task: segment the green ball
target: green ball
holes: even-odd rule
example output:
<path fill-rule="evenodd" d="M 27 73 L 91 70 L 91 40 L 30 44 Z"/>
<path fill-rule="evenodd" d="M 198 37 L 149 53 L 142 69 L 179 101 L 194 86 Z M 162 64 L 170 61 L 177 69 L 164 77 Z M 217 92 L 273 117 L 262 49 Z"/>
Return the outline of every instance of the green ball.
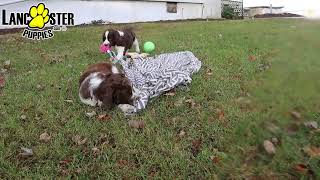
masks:
<path fill-rule="evenodd" d="M 150 53 L 155 50 L 155 44 L 153 42 L 149 41 L 147 42 L 145 42 L 143 47 L 145 52 L 148 53 Z"/>

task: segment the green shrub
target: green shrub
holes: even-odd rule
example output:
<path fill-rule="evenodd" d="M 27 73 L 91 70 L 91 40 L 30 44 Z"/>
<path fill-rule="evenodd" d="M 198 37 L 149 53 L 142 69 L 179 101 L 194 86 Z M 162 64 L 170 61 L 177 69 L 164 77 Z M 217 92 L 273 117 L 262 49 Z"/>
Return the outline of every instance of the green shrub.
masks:
<path fill-rule="evenodd" d="M 222 13 L 222 18 L 230 19 L 234 19 L 236 16 L 234 12 L 234 9 L 233 8 L 228 6 L 229 5 L 224 5 Z"/>

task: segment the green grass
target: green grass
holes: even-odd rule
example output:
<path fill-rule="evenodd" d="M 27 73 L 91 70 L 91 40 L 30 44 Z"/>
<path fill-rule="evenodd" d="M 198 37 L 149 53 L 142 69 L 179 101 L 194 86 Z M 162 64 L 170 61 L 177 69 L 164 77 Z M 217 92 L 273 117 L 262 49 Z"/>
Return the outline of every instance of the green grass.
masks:
<path fill-rule="evenodd" d="M 104 26 L 74 27 L 65 32 L 56 32 L 54 38 L 46 41 L 30 41 L 22 38 L 20 33 L 0 36 L 0 62 L 11 60 L 11 67 L 7 73 L 7 81 L 0 94 L 0 178 L 33 178 L 66 177 L 95 178 L 99 177 L 118 178 L 156 178 L 177 179 L 230 178 L 236 179 L 251 178 L 307 179 L 312 178 L 310 173 L 303 173 L 293 169 L 298 164 L 305 164 L 314 177 L 320 178 L 320 158 L 308 156 L 302 149 L 307 146 L 320 147 L 320 134 L 305 127 L 302 123 L 312 120 L 320 122 L 320 42 L 320 21 L 294 20 L 259 20 L 255 21 L 223 21 L 133 24 L 141 43 L 150 39 L 157 45 L 156 54 L 186 50 L 192 51 L 203 63 L 201 70 L 195 75 L 189 91 L 178 90 L 175 96 L 162 96 L 151 102 L 143 112 L 129 119 L 142 120 L 147 124 L 143 130 L 132 129 L 128 125 L 127 120 L 119 110 L 108 112 L 81 104 L 78 98 L 78 80 L 80 73 L 89 64 L 102 61 L 106 58 L 98 50 Z M 281 143 L 276 145 L 276 155 L 268 155 L 263 148 L 263 141 L 276 137 Z M 108 113 L 113 119 L 105 122 L 86 117 L 85 112 L 96 110 L 99 114 Z M 34 156 L 27 158 L 19 158 L 20 147 L 33 148 Z M 88 139 L 85 145 L 77 145 L 71 140 L 76 134 Z M 48 143 L 39 142 L 39 135 L 45 132 L 49 133 L 52 138 Z M 298 111 L 302 117 L 299 121 L 290 117 L 290 111 Z M 191 108 L 184 99 L 194 99 L 196 106 Z M 287 130 L 294 125 L 298 127 L 294 133 Z M 241 103 L 236 100 L 242 96 L 247 102 Z M 91 150 L 96 146 L 101 152 L 95 153 Z M 181 130 L 187 132 L 184 136 L 178 137 Z M 193 147 L 196 141 L 201 142 L 199 147 Z M 270 131 L 271 123 L 278 128 Z M 44 87 L 43 91 L 37 88 L 38 84 Z M 26 115 L 26 120 L 20 119 L 21 115 Z M 210 68 L 213 75 L 206 75 Z M 248 61 L 250 56 L 257 60 Z M 225 114 L 217 113 L 219 108 Z M 214 162 L 209 158 L 216 157 Z"/>

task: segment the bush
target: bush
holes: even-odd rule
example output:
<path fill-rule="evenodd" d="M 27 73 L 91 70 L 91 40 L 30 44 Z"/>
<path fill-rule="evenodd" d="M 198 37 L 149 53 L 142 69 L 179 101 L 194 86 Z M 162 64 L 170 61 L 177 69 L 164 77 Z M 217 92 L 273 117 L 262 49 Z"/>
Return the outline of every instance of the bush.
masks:
<path fill-rule="evenodd" d="M 236 16 L 234 12 L 234 9 L 233 8 L 228 6 L 229 5 L 224 5 L 222 13 L 222 18 L 230 19 L 234 19 Z"/>

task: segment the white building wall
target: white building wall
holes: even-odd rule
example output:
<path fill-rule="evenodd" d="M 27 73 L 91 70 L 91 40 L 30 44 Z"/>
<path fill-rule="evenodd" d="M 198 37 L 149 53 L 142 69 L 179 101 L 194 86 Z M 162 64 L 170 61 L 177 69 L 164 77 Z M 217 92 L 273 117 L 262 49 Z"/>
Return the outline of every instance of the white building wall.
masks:
<path fill-rule="evenodd" d="M 271 12 L 270 8 L 253 8 L 251 9 L 250 9 L 248 13 L 250 15 L 248 16 L 253 16 L 261 14 L 264 14 L 271 13 Z M 278 14 L 283 13 L 282 9 L 272 9 L 272 13 L 274 14 Z"/>
<path fill-rule="evenodd" d="M 203 18 L 221 18 L 221 0 L 189 0 L 177 4 L 177 13 L 167 13 L 167 5 L 165 1 L 161 2 L 161 1 L 110 1 L 65 1 L 52 0 L 50 1 L 43 1 L 50 12 L 69 12 L 74 13 L 75 21 L 75 25 L 86 23 L 90 23 L 95 20 L 101 20 L 113 23 L 122 23 L 143 22 L 165 20 L 194 19 Z M 3 5 L 0 5 L 0 12 L 4 9 L 8 12 L 28 12 L 30 7 L 39 3 L 41 1 L 34 1 L 30 0 L 21 2 Z M 0 26 L 0 29 L 5 28 L 19 27 L 17 26 Z"/>
<path fill-rule="evenodd" d="M 222 10 L 221 5 L 222 5 L 221 0 L 203 0 L 204 4 L 204 14 L 203 18 L 221 18 L 221 8 Z"/>

